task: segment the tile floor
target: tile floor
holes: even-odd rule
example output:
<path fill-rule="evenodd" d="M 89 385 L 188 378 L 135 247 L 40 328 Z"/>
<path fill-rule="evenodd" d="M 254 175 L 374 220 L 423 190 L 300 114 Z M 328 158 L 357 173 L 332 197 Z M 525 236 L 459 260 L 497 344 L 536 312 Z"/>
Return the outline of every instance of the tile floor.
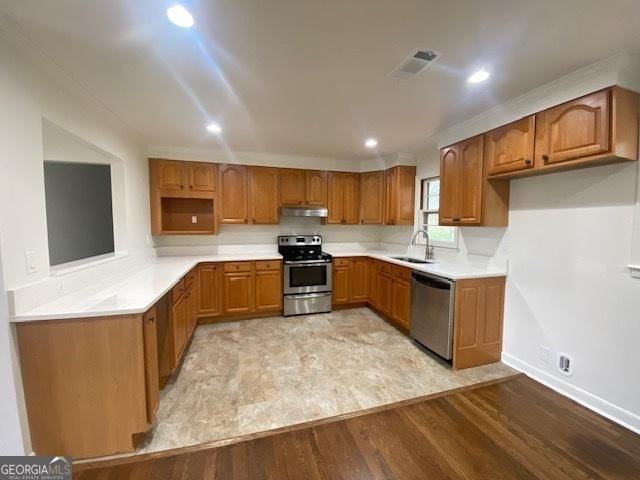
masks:
<path fill-rule="evenodd" d="M 319 419 L 404 400 L 511 375 L 517 372 L 500 363 L 455 372 L 424 353 L 408 339 L 370 310 L 362 308 L 315 315 L 283 318 L 279 317 L 198 326 L 179 375 L 163 390 L 155 426 L 136 453 L 147 453 L 199 444 Z"/>

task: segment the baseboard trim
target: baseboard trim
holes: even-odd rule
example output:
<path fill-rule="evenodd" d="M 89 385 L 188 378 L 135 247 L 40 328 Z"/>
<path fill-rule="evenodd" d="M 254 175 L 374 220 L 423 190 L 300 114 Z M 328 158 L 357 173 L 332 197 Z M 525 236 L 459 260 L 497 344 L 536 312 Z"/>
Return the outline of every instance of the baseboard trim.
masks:
<path fill-rule="evenodd" d="M 583 406 L 616 423 L 632 431 L 637 434 L 640 434 L 640 416 L 635 414 L 587 391 L 575 386 L 536 367 L 508 353 L 502 352 L 502 362 L 561 394 L 569 398 Z"/>

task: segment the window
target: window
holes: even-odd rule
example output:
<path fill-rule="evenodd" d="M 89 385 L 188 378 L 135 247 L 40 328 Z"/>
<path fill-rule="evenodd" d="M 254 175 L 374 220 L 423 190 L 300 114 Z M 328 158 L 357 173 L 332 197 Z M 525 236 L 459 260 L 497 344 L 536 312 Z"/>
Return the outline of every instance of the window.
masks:
<path fill-rule="evenodd" d="M 453 227 L 439 226 L 440 179 L 437 177 L 421 180 L 420 222 L 420 228 L 425 229 L 429 234 L 430 241 L 431 245 L 449 248 L 457 248 L 458 242 L 457 227 Z M 417 244 L 426 245 L 426 240 L 424 235 L 420 235 L 417 239 Z"/>
<path fill-rule="evenodd" d="M 56 162 L 44 161 L 44 170 L 46 210 L 50 264 L 54 266 L 114 253 L 114 237 L 111 184 L 111 165 Z"/>

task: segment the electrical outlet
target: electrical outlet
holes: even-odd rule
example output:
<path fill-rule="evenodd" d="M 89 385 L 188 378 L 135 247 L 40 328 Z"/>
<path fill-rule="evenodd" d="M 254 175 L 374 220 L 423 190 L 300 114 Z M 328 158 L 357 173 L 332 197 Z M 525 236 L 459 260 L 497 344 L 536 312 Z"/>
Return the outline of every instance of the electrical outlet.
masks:
<path fill-rule="evenodd" d="M 550 359 L 551 352 L 551 348 L 545 345 L 540 345 L 539 350 L 539 358 L 543 363 L 548 364 Z"/>
<path fill-rule="evenodd" d="M 563 353 L 558 353 L 558 360 L 557 365 L 558 369 L 562 375 L 569 376 L 573 376 L 574 367 L 574 363 L 573 359 L 570 355 Z"/>
<path fill-rule="evenodd" d="M 197 215 L 196 217 L 195 215 L 191 217 L 191 220 L 192 224 L 197 224 Z"/>
<path fill-rule="evenodd" d="M 32 274 L 37 272 L 36 259 L 35 252 L 30 251 L 32 252 L 25 252 L 25 254 L 26 270 L 27 274 Z"/>

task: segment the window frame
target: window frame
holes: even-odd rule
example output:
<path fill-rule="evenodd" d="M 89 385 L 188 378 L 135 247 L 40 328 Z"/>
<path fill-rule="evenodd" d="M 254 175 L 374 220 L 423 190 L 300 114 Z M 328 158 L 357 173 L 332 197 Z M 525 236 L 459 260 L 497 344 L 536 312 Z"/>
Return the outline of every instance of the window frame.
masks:
<path fill-rule="evenodd" d="M 440 176 L 434 176 L 432 177 L 424 177 L 420 179 L 419 188 L 420 193 L 419 214 L 418 224 L 420 229 L 425 229 L 428 233 L 431 227 L 435 227 L 451 229 L 453 236 L 453 240 L 449 241 L 435 240 L 430 237 L 430 245 L 436 247 L 454 250 L 458 250 L 459 246 L 459 231 L 458 227 L 450 227 L 435 225 L 427 225 L 428 215 L 433 214 L 439 215 L 439 209 L 428 208 L 428 205 L 425 205 L 425 198 L 432 195 L 425 195 L 425 188 L 428 188 L 430 183 L 437 181 L 440 182 Z M 416 239 L 416 244 L 426 246 L 426 239 L 423 235 L 419 235 Z M 440 197 L 440 191 L 438 191 L 438 197 Z"/>

